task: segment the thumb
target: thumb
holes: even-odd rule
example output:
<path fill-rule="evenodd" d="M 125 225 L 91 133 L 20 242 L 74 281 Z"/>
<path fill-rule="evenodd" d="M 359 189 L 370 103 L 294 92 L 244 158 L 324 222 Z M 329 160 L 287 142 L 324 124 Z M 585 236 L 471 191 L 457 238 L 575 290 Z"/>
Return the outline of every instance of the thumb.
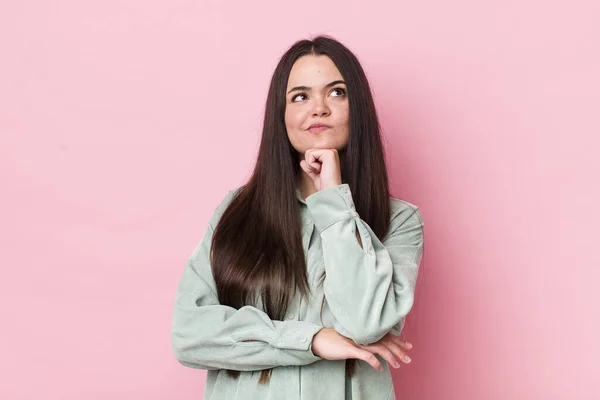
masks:
<path fill-rule="evenodd" d="M 371 365 L 374 369 L 381 372 L 382 368 L 381 364 L 377 358 L 374 354 L 366 350 L 356 347 L 354 350 L 353 358 L 356 358 L 364 361 Z"/>

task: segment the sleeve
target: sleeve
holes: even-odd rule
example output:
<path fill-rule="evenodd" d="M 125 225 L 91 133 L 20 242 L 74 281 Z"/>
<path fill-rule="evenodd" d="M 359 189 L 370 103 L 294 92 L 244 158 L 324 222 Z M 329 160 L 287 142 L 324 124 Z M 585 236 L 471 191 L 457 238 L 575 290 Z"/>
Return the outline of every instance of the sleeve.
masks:
<path fill-rule="evenodd" d="M 413 306 L 415 285 L 423 250 L 423 224 L 421 214 L 416 206 L 406 206 L 393 213 L 389 234 L 383 244 L 367 224 L 357 215 L 348 183 L 324 189 L 309 196 L 306 201 L 321 238 L 326 277 L 324 283 L 324 293 L 334 318 L 334 327 L 339 333 L 352 339 L 359 344 L 367 344 L 379 341 L 388 331 L 398 336 L 403 326 L 405 317 Z M 357 228 L 362 242 L 362 248 L 355 234 Z"/>
<path fill-rule="evenodd" d="M 287 321 L 271 320 L 267 314 L 259 309 L 251 306 L 245 306 L 238 309 L 219 304 L 214 280 L 209 262 L 210 247 L 216 215 L 213 215 L 204 236 L 187 261 L 176 292 L 172 325 L 172 347 L 175 357 L 182 365 L 193 368 L 210 370 L 217 369 L 228 369 L 244 371 L 260 370 L 281 366 L 310 364 L 321 359 L 312 352 L 312 338 L 323 326 L 305 321 Z"/>

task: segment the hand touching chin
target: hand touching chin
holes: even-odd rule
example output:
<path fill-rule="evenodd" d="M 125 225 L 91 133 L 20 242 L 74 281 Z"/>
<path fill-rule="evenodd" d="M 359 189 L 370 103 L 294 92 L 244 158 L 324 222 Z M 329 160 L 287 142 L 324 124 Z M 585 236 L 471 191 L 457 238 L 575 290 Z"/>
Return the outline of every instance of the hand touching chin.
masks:
<path fill-rule="evenodd" d="M 339 186 L 342 183 L 340 161 L 338 151 L 335 149 L 308 149 L 305 153 L 305 159 L 300 161 L 300 165 L 304 172 L 312 179 L 316 189 L 319 191 L 331 187 Z"/>

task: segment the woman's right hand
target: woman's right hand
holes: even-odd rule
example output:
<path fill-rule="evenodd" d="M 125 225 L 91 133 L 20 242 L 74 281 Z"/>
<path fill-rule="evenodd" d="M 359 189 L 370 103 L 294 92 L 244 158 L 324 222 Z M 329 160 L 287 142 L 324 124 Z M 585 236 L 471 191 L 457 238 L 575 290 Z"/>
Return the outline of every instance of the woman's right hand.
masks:
<path fill-rule="evenodd" d="M 353 340 L 338 333 L 335 329 L 329 328 L 323 328 L 313 337 L 312 346 L 312 350 L 315 355 L 328 360 L 359 359 L 369 363 L 372 367 L 378 371 L 382 371 L 383 369 L 375 354 L 376 353 L 383 357 L 388 363 L 394 366 L 398 365 L 396 358 L 399 354 L 396 347 L 395 351 L 390 351 L 383 345 L 383 341 L 388 342 L 392 340 L 397 341 L 397 344 L 407 349 L 413 347 L 405 343 L 388 333 L 384 338 L 378 342 L 368 345 L 363 346 L 356 344 Z"/>

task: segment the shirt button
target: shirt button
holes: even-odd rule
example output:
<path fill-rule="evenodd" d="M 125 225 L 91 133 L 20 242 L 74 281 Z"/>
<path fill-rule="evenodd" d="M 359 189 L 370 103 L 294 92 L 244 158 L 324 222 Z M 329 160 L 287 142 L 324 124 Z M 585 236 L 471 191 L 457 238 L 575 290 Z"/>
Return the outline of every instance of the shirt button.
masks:
<path fill-rule="evenodd" d="M 302 343 L 305 343 L 307 341 L 306 337 L 302 337 L 301 340 Z"/>
<path fill-rule="evenodd" d="M 307 221 L 308 224 L 311 224 L 312 222 L 311 218 L 310 220 L 309 218 Z"/>
<path fill-rule="evenodd" d="M 295 319 L 295 315 L 294 314 L 290 314 L 286 317 L 290 320 L 291 320 Z"/>

